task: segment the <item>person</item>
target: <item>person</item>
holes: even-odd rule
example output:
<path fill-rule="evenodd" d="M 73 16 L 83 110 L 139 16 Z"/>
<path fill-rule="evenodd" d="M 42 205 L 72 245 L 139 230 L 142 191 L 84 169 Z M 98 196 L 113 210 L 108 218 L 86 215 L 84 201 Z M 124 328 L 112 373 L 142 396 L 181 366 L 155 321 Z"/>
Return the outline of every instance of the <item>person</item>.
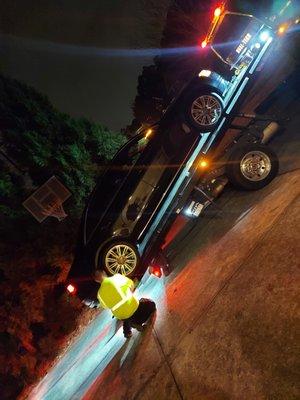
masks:
<path fill-rule="evenodd" d="M 139 301 L 134 294 L 135 286 L 133 281 L 129 278 L 120 274 L 116 274 L 112 276 L 108 277 L 104 270 L 96 270 L 94 276 L 94 280 L 101 284 L 97 294 L 98 301 L 103 308 L 110 309 L 114 317 L 123 322 L 123 332 L 125 337 L 128 338 L 132 336 L 132 328 L 142 331 L 144 326 L 156 309 L 155 302 L 149 299 L 141 298 Z"/>

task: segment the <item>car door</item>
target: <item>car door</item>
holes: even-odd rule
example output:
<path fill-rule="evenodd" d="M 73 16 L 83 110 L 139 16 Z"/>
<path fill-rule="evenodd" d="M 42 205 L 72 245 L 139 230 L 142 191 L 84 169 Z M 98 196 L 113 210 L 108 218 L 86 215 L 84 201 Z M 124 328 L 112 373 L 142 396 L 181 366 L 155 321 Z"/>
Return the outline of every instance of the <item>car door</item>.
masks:
<path fill-rule="evenodd" d="M 143 155 L 140 161 L 144 168 L 144 172 L 141 177 L 139 191 L 144 193 L 134 229 L 134 235 L 137 241 L 141 241 L 150 228 L 154 220 L 161 209 L 169 193 L 175 184 L 177 179 L 184 167 L 189 153 L 196 144 L 201 136 L 196 132 L 186 132 L 179 121 L 172 122 L 167 124 L 163 124 L 158 127 L 155 140 L 149 143 L 147 151 Z M 140 198 L 137 190 L 135 195 Z"/>

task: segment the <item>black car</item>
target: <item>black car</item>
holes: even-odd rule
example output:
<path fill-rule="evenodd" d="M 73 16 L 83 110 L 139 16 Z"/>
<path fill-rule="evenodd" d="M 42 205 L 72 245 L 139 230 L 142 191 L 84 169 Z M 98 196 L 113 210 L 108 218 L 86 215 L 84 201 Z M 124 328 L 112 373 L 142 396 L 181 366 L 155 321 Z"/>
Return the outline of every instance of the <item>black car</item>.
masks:
<path fill-rule="evenodd" d="M 91 277 L 96 268 L 104 269 L 109 275 L 119 273 L 132 277 L 141 277 L 158 250 L 168 228 L 178 213 L 183 211 L 186 215 L 198 216 L 206 200 L 202 202 L 197 198 L 187 197 L 187 193 L 203 194 L 203 185 L 196 187 L 195 172 L 203 163 L 201 149 L 209 140 L 210 134 L 199 134 L 197 130 L 187 130 L 185 124 L 180 122 L 180 118 L 173 115 L 172 121 L 168 118 L 162 120 L 160 124 L 138 134 L 122 147 L 100 179 L 89 199 L 82 217 L 77 247 L 68 278 L 69 291 L 77 292 L 81 299 L 94 298 L 98 287 Z M 243 143 L 243 147 L 238 147 L 232 152 L 226 173 L 232 183 L 245 189 L 256 190 L 268 184 L 276 175 L 278 168 L 278 161 L 272 151 L 254 140 L 250 143 Z M 210 190 L 210 195 L 215 190 L 219 191 L 222 184 L 218 178 L 220 174 L 213 166 L 204 186 Z"/>
<path fill-rule="evenodd" d="M 186 127 L 173 117 L 171 122 L 167 117 L 160 124 L 138 134 L 121 148 L 99 180 L 87 203 L 82 219 L 75 257 L 68 278 L 68 283 L 78 290 L 79 296 L 83 298 L 90 295 L 92 289 L 91 276 L 95 268 L 103 268 L 110 274 L 121 273 L 128 276 L 137 276 L 143 272 L 140 268 L 145 264 L 145 260 L 151 258 L 151 253 L 158 242 L 158 236 L 176 205 L 177 190 L 187 176 L 186 169 L 192 154 L 198 151 L 202 136 L 196 131 L 186 130 Z"/>

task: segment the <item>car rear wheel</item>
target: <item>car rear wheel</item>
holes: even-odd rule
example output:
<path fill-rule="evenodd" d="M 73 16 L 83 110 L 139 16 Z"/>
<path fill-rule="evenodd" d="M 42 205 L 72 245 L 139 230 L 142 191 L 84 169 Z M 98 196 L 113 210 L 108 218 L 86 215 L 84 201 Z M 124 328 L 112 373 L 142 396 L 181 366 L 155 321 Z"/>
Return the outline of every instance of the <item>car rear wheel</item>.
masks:
<path fill-rule="evenodd" d="M 120 241 L 112 243 L 107 247 L 103 253 L 102 258 L 102 266 L 110 276 L 119 273 L 126 276 L 132 276 L 136 271 L 138 267 L 139 263 L 139 254 L 135 246 L 127 242 Z"/>
<path fill-rule="evenodd" d="M 230 182 L 237 187 L 247 190 L 257 190 L 263 188 L 272 181 L 278 172 L 279 166 L 279 162 L 277 157 L 273 150 L 266 146 L 258 143 L 250 143 L 234 149 L 229 158 L 226 168 L 226 173 Z"/>
<path fill-rule="evenodd" d="M 185 115 L 187 122 L 195 128 L 200 130 L 202 132 L 210 132 L 218 123 L 223 111 L 223 100 L 221 96 L 212 89 L 212 90 L 207 89 L 203 91 L 199 90 L 193 92 L 188 98 L 186 102 L 185 111 Z"/>

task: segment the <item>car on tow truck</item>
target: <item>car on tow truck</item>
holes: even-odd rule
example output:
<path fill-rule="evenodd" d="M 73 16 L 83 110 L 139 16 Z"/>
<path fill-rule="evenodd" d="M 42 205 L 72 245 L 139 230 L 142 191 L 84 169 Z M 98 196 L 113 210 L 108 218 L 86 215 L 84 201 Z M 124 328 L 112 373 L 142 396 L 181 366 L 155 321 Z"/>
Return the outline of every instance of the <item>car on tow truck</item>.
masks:
<path fill-rule="evenodd" d="M 201 151 L 209 139 L 209 134 L 200 135 L 195 129 L 187 134 L 179 120 L 172 125 L 170 120 L 166 120 L 151 128 L 139 133 L 120 149 L 98 182 L 88 201 L 82 217 L 75 257 L 68 276 L 67 285 L 69 291 L 78 294 L 81 299 L 93 298 L 96 294 L 97 285 L 92 279 L 93 271 L 97 268 L 103 268 L 109 275 L 120 273 L 132 277 L 140 278 L 158 253 L 166 230 L 179 212 L 192 217 L 198 216 L 201 210 L 207 206 L 206 200 L 216 196 L 229 180 L 238 187 L 254 190 L 265 186 L 276 176 L 278 169 L 278 161 L 276 155 L 268 147 L 261 144 L 258 138 L 251 137 L 251 143 L 246 143 L 242 146 L 236 146 L 228 162 L 226 171 L 209 172 L 205 182 L 200 188 L 198 173 L 203 173 L 207 164 L 205 156 Z"/>
<path fill-rule="evenodd" d="M 234 71 L 239 70 L 230 83 L 210 70 L 201 70 L 166 111 L 161 120 L 151 127 L 140 131 L 120 149 L 100 178 L 87 203 L 82 216 L 75 256 L 67 280 L 67 289 L 69 293 L 77 293 L 81 300 L 95 298 L 98 286 L 92 279 L 95 268 L 104 269 L 109 275 L 121 273 L 127 276 L 140 278 L 159 252 L 161 244 L 170 225 L 178 213 L 182 212 L 192 217 L 197 217 L 210 201 L 220 193 L 228 180 L 242 189 L 256 190 L 265 186 L 276 176 L 278 169 L 278 159 L 271 149 L 262 144 L 262 138 L 243 131 L 240 138 L 229 145 L 222 160 L 222 169 L 218 168 L 217 148 L 222 138 L 231 126 L 240 105 L 240 101 L 247 93 L 256 71 L 272 42 L 274 36 L 268 27 L 268 38 L 264 33 L 259 46 L 255 46 L 256 40 L 265 32 L 266 26 L 262 24 L 256 24 L 255 42 L 248 40 L 241 52 L 244 57 L 237 56 L 231 65 Z M 190 98 L 190 123 L 182 119 L 182 104 L 186 105 L 186 97 Z M 199 107 L 203 115 L 200 119 L 192 115 L 192 107 Z M 217 99 L 219 106 L 212 102 Z M 212 169 L 204 169 L 208 164 Z M 211 117 L 202 119 L 204 115 Z M 249 20 L 247 16 L 247 28 Z M 219 94 L 215 96 L 217 89 Z"/>

